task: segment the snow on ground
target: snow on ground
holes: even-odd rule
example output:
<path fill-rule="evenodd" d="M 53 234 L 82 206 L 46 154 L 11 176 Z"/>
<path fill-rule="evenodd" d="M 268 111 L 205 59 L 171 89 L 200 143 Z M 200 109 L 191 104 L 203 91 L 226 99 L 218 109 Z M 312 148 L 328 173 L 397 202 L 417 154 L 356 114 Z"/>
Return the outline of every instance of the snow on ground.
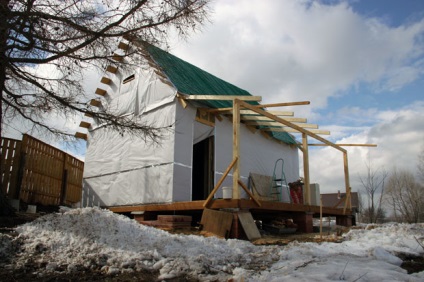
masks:
<path fill-rule="evenodd" d="M 9 255 L 14 239 L 22 242 L 22 253 L 13 267 L 17 269 L 30 257 L 35 257 L 46 268 L 39 271 L 43 273 L 61 271 L 74 272 L 86 269 L 101 270 L 106 273 L 113 274 L 148 269 L 160 270 L 160 279 L 177 277 L 185 274 L 201 280 L 211 280 L 226 281 L 231 278 L 242 281 L 338 281 L 342 280 L 355 281 L 424 281 L 424 272 L 409 274 L 399 266 L 402 262 L 395 253 L 405 253 L 424 256 L 424 251 L 416 239 L 424 241 L 424 224 L 389 224 L 378 226 L 373 229 L 354 229 L 345 235 L 345 240 L 341 243 L 303 243 L 293 242 L 286 246 L 256 246 L 247 241 L 235 240 L 225 240 L 212 237 L 207 238 L 193 235 L 176 235 L 150 227 L 144 226 L 124 216 L 96 208 L 83 208 L 60 213 L 47 215 L 17 228 L 19 236 L 13 239 L 6 235 L 0 235 L 0 258 Z"/>

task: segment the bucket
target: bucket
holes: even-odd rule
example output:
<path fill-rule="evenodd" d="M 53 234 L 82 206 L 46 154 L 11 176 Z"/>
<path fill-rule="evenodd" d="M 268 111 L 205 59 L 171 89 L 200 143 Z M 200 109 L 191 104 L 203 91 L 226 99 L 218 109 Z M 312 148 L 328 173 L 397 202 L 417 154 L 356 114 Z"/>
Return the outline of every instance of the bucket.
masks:
<path fill-rule="evenodd" d="M 232 187 L 222 187 L 223 195 L 223 199 L 231 199 L 232 197 Z"/>

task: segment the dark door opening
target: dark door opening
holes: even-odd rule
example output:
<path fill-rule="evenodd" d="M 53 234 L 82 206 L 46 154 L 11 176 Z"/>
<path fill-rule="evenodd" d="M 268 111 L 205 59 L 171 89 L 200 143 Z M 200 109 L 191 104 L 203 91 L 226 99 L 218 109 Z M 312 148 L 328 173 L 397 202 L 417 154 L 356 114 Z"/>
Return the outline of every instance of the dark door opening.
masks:
<path fill-rule="evenodd" d="M 192 200 L 205 200 L 213 189 L 214 181 L 214 135 L 197 143 L 193 147 L 192 177 Z"/>

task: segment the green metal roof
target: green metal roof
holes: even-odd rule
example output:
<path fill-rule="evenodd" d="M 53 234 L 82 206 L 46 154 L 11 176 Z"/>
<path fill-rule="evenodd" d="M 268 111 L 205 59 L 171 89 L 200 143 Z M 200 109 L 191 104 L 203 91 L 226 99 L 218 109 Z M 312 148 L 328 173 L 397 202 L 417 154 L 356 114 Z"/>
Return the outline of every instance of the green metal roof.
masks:
<path fill-rule="evenodd" d="M 217 77 L 181 59 L 161 49 L 150 44 L 146 44 L 145 47 L 155 62 L 168 77 L 180 93 L 188 95 L 229 95 L 252 96 L 249 92 L 240 88 Z M 200 103 L 207 107 L 214 108 L 223 108 L 232 107 L 232 102 L 228 101 L 208 100 L 201 100 Z M 276 139 L 289 144 L 296 144 L 295 140 L 288 134 L 284 132 L 270 132 L 270 135 Z M 248 102 L 251 104 L 260 105 L 256 102 Z"/>
<path fill-rule="evenodd" d="M 240 88 L 217 77 L 181 59 L 152 45 L 147 45 L 147 49 L 154 60 L 161 68 L 164 73 L 168 76 L 171 81 L 177 88 L 180 93 L 190 95 L 229 95 L 252 96 L 249 92 Z M 213 108 L 232 107 L 232 103 L 229 101 L 202 101 L 202 104 Z"/>

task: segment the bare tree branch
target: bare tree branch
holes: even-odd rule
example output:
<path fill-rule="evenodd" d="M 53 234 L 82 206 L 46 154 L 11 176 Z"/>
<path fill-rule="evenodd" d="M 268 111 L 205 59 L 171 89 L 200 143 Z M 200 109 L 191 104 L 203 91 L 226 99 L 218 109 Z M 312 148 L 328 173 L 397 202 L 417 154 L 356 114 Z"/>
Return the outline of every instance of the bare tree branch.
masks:
<path fill-rule="evenodd" d="M 161 129 L 147 124 L 143 124 L 135 117 L 131 118 L 117 115 L 110 109 L 97 110 L 89 105 L 90 94 L 84 92 L 82 83 L 85 69 L 90 65 L 104 71 L 106 66 L 112 64 L 122 69 L 138 67 L 142 64 L 143 57 L 140 50 L 135 47 L 118 54 L 125 59 L 118 62 L 113 60 L 118 40 L 124 38 L 134 38 L 153 44 L 166 44 L 170 31 L 176 31 L 183 37 L 194 31 L 207 20 L 208 8 L 208 0 L 168 0 L 156 1 L 142 0 L 138 1 L 128 0 L 86 0 L 82 1 L 66 0 L 40 0 L 36 1 L 20 0 L 0 1 L 0 85 L 2 112 L 2 127 L 19 117 L 31 123 L 37 128 L 44 129 L 54 135 L 62 135 L 67 138 L 72 134 L 66 128 L 52 127 L 47 118 L 49 114 L 59 115 L 68 118 L 87 113 L 105 126 L 124 134 L 142 136 L 156 142 L 161 135 Z M 51 72 L 46 74 L 46 68 Z"/>

